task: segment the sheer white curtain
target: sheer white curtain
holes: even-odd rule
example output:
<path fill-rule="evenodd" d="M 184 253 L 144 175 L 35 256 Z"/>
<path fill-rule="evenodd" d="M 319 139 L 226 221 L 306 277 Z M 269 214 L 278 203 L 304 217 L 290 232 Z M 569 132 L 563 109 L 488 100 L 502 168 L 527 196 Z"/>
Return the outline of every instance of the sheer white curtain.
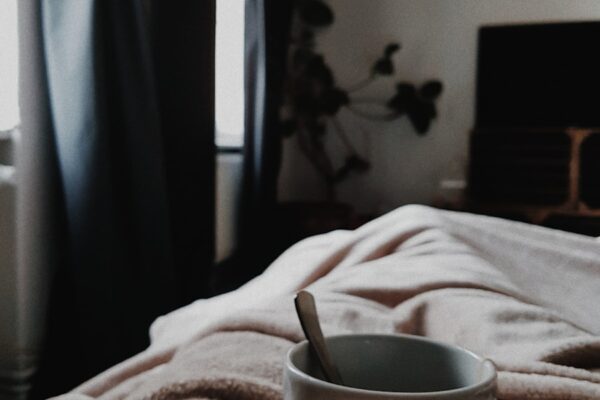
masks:
<path fill-rule="evenodd" d="M 22 375 L 21 366 L 27 364 L 19 353 L 22 343 L 20 339 L 18 305 L 18 281 L 16 247 L 16 188 L 13 151 L 16 128 L 19 122 L 18 93 L 18 67 L 17 0 L 0 0 L 0 195 L 0 398 L 6 397 L 18 399 L 25 396 L 26 386 L 19 383 Z"/>
<path fill-rule="evenodd" d="M 41 76 L 42 63 L 38 56 L 41 32 L 39 24 L 32 23 L 35 18 L 23 19 L 22 14 L 29 14 L 38 9 L 38 0 L 0 0 L 0 399 L 26 399 L 38 364 L 45 324 L 45 308 L 50 272 L 54 258 L 49 238 L 56 236 L 49 223 L 53 217 L 50 205 L 51 183 L 52 179 L 49 168 L 48 135 L 32 135 L 19 133 L 44 132 L 44 125 L 49 119 L 44 119 L 42 123 L 21 118 L 20 107 L 28 113 L 41 114 L 46 108 L 44 101 L 44 86 L 39 79 L 23 79 L 25 75 Z"/>
<path fill-rule="evenodd" d="M 12 154 L 13 148 L 13 138 L 15 134 L 15 128 L 18 124 L 19 119 L 18 100 L 18 52 L 17 29 L 17 0 L 0 0 L 0 128 L 0 191 L 0 212 L 7 207 L 4 199 L 7 191 L 14 181 L 13 158 Z M 2 224 L 0 224 L 0 247 L 4 241 Z M 0 250 L 0 256 L 4 253 Z"/>
<path fill-rule="evenodd" d="M 217 0 L 217 7 L 215 67 L 216 72 L 215 79 L 216 144 L 220 147 L 239 147 L 243 146 L 244 126 L 244 18 L 245 0 Z"/>
<path fill-rule="evenodd" d="M 0 104 L 0 132 L 6 131 L 15 127 L 18 123 L 19 116 L 18 109 L 18 53 L 17 30 L 17 0 L 0 0 Z"/>

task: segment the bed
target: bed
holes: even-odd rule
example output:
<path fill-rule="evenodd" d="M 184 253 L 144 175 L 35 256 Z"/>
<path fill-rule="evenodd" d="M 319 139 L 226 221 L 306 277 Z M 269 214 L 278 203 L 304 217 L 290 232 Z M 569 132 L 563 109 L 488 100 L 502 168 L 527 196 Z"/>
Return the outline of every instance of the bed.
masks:
<path fill-rule="evenodd" d="M 101 374 L 64 395 L 60 399 L 282 399 L 282 362 L 287 349 L 304 338 L 294 310 L 293 298 L 298 289 L 309 288 L 315 296 L 326 335 L 356 332 L 390 333 L 399 332 L 426 336 L 465 347 L 493 360 L 498 367 L 498 399 L 600 400 L 600 243 L 593 238 L 505 220 L 420 206 L 404 206 L 351 231 L 337 231 L 303 240 L 286 251 L 261 275 L 235 291 L 209 299 L 200 300 L 157 319 L 150 329 L 152 343 L 148 349 Z"/>

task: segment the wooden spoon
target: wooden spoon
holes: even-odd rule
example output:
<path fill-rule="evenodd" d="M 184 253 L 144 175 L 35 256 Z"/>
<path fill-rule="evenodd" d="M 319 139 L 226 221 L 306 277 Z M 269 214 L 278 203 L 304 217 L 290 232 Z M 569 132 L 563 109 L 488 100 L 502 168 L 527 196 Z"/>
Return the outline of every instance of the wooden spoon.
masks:
<path fill-rule="evenodd" d="M 324 339 L 319 321 L 314 298 L 312 294 L 307 291 L 299 291 L 295 298 L 295 303 L 296 309 L 302 328 L 312 350 L 316 356 L 320 367 L 325 377 L 329 382 L 343 386 L 343 381 L 327 347 Z"/>

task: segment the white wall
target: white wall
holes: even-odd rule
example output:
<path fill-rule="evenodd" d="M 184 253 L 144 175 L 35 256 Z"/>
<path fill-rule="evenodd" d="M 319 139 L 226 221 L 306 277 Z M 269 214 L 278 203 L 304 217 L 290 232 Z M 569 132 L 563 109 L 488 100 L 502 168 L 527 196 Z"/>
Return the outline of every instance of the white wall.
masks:
<path fill-rule="evenodd" d="M 391 41 L 401 41 L 403 48 L 396 58 L 397 78 L 418 82 L 431 78 L 440 78 L 446 87 L 438 103 L 439 117 L 426 137 L 418 137 L 405 119 L 390 123 L 374 123 L 358 119 L 352 115 L 344 114 L 342 121 L 373 164 L 370 173 L 344 181 L 338 189 L 339 199 L 354 205 L 358 210 L 368 212 L 383 212 L 403 204 L 415 202 L 429 204 L 437 198 L 440 179 L 464 178 L 467 162 L 468 136 L 474 121 L 474 103 L 477 29 L 481 25 L 541 21 L 600 20 L 600 0 L 329 0 L 336 14 L 336 21 L 330 29 L 320 35 L 320 44 L 342 87 L 361 79 L 385 44 Z M 323 186 L 291 138 L 284 145 L 284 164 L 280 180 L 280 199 L 285 200 L 297 200 L 324 199 Z M 387 98 L 393 88 L 394 80 L 381 83 L 365 93 L 365 97 L 381 96 Z M 359 126 L 369 134 L 361 134 Z"/>

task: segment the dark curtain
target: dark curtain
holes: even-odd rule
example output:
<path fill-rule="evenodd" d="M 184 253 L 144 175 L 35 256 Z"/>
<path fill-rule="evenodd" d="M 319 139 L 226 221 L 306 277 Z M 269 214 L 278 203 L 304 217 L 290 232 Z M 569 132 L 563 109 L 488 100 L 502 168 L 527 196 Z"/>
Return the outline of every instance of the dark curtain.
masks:
<path fill-rule="evenodd" d="M 47 334 L 40 369 L 35 380 L 34 397 L 45 397 L 62 392 L 147 347 L 149 325 L 156 317 L 199 297 L 206 296 L 214 249 L 214 42 L 215 0 L 127 0 L 20 0 L 19 18 L 31 29 L 20 46 L 36 49 L 32 59 L 41 66 L 27 70 L 39 84 L 23 97 L 22 106 L 37 101 L 45 107 L 35 112 L 22 108 L 23 119 L 50 118 L 43 131 L 23 131 L 23 135 L 48 135 L 55 162 L 58 190 L 57 231 L 62 233 L 52 238 L 52 245 L 61 251 L 60 262 L 51 275 Z"/>
<path fill-rule="evenodd" d="M 262 272 L 281 250 L 277 244 L 276 220 L 277 216 L 277 182 L 281 160 L 281 137 L 279 112 L 283 97 L 283 87 L 285 78 L 294 0 L 246 0 L 245 13 L 245 135 L 243 153 L 244 161 L 242 197 L 240 211 L 240 232 L 238 240 L 238 252 L 220 268 L 221 278 L 217 290 L 223 291 L 233 288 Z"/>

